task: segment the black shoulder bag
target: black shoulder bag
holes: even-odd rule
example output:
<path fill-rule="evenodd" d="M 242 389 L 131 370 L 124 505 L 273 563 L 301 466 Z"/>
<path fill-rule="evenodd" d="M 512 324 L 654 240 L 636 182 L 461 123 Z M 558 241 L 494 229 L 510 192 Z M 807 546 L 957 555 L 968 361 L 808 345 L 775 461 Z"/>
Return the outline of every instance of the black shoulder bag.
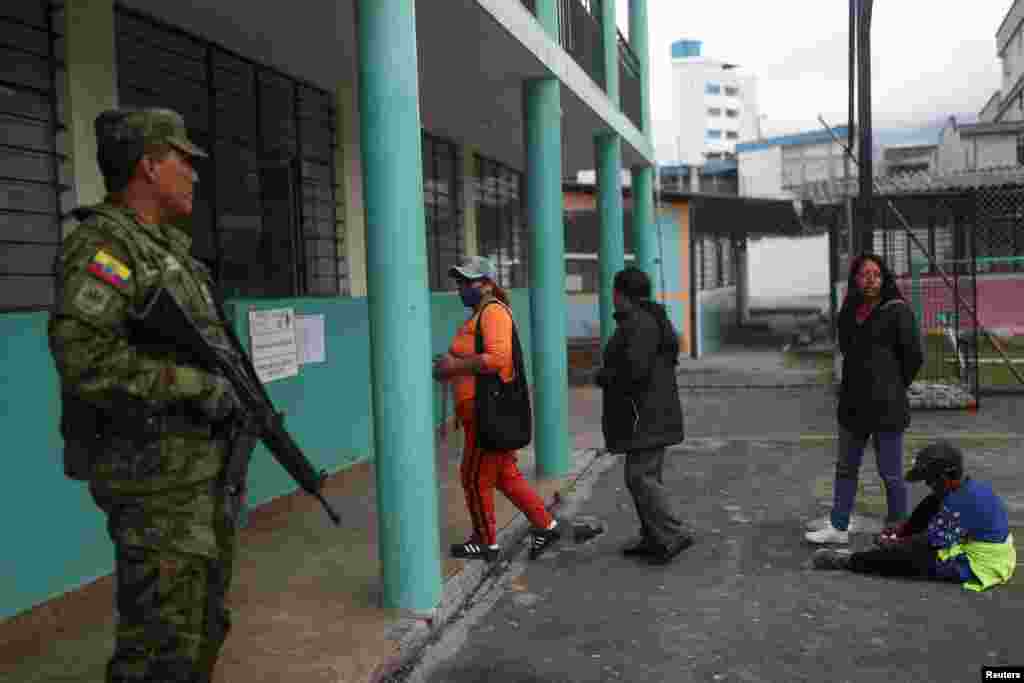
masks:
<path fill-rule="evenodd" d="M 529 392 L 523 361 L 522 352 L 515 325 L 513 320 L 513 357 L 515 376 L 507 383 L 501 379 L 500 373 L 476 375 L 475 414 L 478 445 L 485 450 L 516 450 L 529 444 L 532 438 L 532 416 Z M 490 302 L 481 311 L 478 317 L 475 335 L 475 349 L 478 355 L 484 352 L 482 325 L 483 315 Z"/>

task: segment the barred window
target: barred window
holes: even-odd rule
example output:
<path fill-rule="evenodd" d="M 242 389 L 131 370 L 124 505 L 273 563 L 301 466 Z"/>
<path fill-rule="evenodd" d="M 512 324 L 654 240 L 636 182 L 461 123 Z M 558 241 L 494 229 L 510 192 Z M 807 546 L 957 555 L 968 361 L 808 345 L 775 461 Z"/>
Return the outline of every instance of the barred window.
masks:
<path fill-rule="evenodd" d="M 333 98 L 330 93 L 234 54 L 225 49 L 133 11 L 118 8 L 116 25 L 119 97 L 123 106 L 156 106 L 174 109 L 184 116 L 190 137 L 211 154 L 210 159 L 196 163 L 200 177 L 191 224 L 194 254 L 212 268 L 224 296 L 274 297 L 339 295 L 348 293 L 348 274 L 344 257 L 342 221 L 335 186 L 335 118 Z"/>
<path fill-rule="evenodd" d="M 457 263 L 459 258 L 465 251 L 462 230 L 461 192 L 459 187 L 461 162 L 457 146 L 450 141 L 424 133 L 422 140 L 423 179 L 429 284 L 432 291 L 454 290 L 455 284 L 448 274 L 449 269 Z"/>
<path fill-rule="evenodd" d="M 61 209 L 69 202 L 69 172 L 64 152 L 67 143 L 62 120 L 64 69 L 59 57 L 64 52 L 63 37 L 53 28 L 61 22 L 61 12 L 44 0 L 5 0 L 0 6 L 0 311 L 45 309 L 54 303 L 55 292 L 54 261 L 61 239 Z"/>
<path fill-rule="evenodd" d="M 600 217 L 595 209 L 569 211 L 564 214 L 567 292 L 574 294 L 597 294 L 600 290 L 600 242 L 601 238 Z M 635 264 L 632 242 L 632 208 L 623 208 L 623 224 L 624 266 Z"/>
<path fill-rule="evenodd" d="M 528 235 L 523 202 L 523 174 L 498 162 L 476 155 L 475 160 L 476 172 L 474 180 L 476 203 L 479 254 L 492 260 L 498 272 L 499 284 L 505 288 L 521 288 L 529 286 Z"/>

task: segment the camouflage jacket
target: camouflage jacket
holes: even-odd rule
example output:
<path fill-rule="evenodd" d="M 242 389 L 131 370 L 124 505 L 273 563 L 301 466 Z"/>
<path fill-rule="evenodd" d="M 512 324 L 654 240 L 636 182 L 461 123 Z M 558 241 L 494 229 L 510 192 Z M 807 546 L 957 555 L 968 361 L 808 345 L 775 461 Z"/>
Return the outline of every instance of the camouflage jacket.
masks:
<path fill-rule="evenodd" d="M 196 404 L 212 390 L 212 377 L 172 351 L 135 346 L 129 335 L 129 308 L 139 308 L 160 284 L 171 290 L 212 342 L 228 345 L 228 337 L 211 295 L 212 280 L 206 267 L 189 254 L 191 238 L 174 226 L 145 224 L 129 209 L 107 203 L 76 210 L 80 225 L 63 242 L 57 261 L 59 284 L 57 300 L 48 325 L 49 344 L 60 379 L 66 405 L 71 397 L 100 410 L 103 425 L 88 479 L 110 495 L 146 495 L 216 478 L 225 464 L 225 445 L 211 438 L 211 426 L 197 418 L 193 428 L 188 421 L 162 422 L 167 414 L 199 416 Z"/>

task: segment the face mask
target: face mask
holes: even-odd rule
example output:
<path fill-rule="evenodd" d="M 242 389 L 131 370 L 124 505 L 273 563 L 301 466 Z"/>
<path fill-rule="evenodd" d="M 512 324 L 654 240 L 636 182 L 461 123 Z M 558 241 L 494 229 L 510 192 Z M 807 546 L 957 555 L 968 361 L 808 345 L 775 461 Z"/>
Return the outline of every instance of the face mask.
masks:
<path fill-rule="evenodd" d="M 469 308 L 473 308 L 481 302 L 483 296 L 482 291 L 478 288 L 467 285 L 459 290 L 460 297 L 465 307 Z"/>

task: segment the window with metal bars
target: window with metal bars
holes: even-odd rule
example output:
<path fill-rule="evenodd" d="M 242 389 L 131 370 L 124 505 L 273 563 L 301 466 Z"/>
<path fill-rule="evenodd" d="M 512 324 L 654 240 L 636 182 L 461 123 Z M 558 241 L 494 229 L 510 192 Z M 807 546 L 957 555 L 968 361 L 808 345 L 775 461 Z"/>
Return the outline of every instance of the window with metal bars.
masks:
<path fill-rule="evenodd" d="M 448 275 L 449 270 L 465 252 L 463 234 L 460 182 L 462 178 L 460 157 L 457 145 L 448 140 L 424 133 L 422 140 L 423 179 L 429 283 L 431 291 L 448 291 L 454 289 L 454 283 Z"/>
<path fill-rule="evenodd" d="M 477 216 L 477 229 L 479 254 L 492 260 L 498 272 L 499 284 L 505 288 L 523 288 L 529 286 L 528 237 L 523 200 L 523 174 L 498 162 L 476 155 L 474 187 Z"/>
<path fill-rule="evenodd" d="M 0 6 L 0 311 L 45 309 L 55 301 L 54 261 L 61 239 L 62 195 L 70 190 L 67 182 L 66 143 L 61 115 L 64 71 L 60 57 L 63 53 L 63 37 L 53 28 L 60 23 L 60 12 L 44 0 L 5 0 Z"/>
<path fill-rule="evenodd" d="M 210 159 L 197 163 L 199 177 L 191 226 L 194 254 L 212 267 L 224 296 L 277 297 L 302 296 L 333 296 L 349 293 L 348 273 L 343 248 L 342 212 L 336 191 L 334 102 L 330 93 L 238 55 L 212 43 L 138 13 L 117 8 L 117 63 L 119 97 L 123 106 L 158 106 L 174 109 L 183 115 L 191 138 L 210 153 Z"/>

